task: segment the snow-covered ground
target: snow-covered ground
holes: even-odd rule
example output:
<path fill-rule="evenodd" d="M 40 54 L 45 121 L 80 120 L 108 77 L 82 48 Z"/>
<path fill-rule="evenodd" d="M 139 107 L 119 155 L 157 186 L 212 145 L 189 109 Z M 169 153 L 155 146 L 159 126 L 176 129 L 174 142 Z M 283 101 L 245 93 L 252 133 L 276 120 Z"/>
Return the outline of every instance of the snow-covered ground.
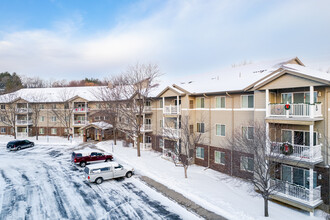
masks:
<path fill-rule="evenodd" d="M 159 182 L 180 193 L 202 206 L 229 219 L 264 219 L 263 214 L 263 200 L 258 194 L 254 192 L 250 184 L 245 182 L 237 178 L 232 177 L 210 169 L 194 165 L 189 167 L 188 172 L 188 179 L 184 179 L 184 172 L 182 167 L 177 167 L 171 162 L 161 158 L 161 154 L 153 151 L 142 151 L 140 159 L 137 156 L 136 149 L 132 148 L 122 147 L 121 142 L 117 142 L 117 146 L 113 146 L 112 140 L 105 142 L 99 142 L 96 147 L 107 152 L 113 153 L 115 159 L 131 165 L 139 174 L 147 176 Z M 314 217 L 310 217 L 308 212 L 290 208 L 270 201 L 269 208 L 270 219 L 285 219 L 296 220 L 324 219 L 327 214 L 317 209 Z"/>
<path fill-rule="evenodd" d="M 15 139 L 20 140 L 28 140 L 32 141 L 36 144 L 51 145 L 76 145 L 83 142 L 82 137 L 76 137 L 69 140 L 67 138 L 55 136 L 39 136 L 37 141 L 36 138 L 37 137 L 18 137 Z M 13 136 L 9 135 L 1 135 L 0 139 L 0 143 L 7 143 L 10 141 L 15 140 Z"/>
<path fill-rule="evenodd" d="M 123 178 L 115 180 L 104 181 L 101 185 L 91 184 L 84 180 L 83 169 L 71 164 L 71 152 L 76 149 L 88 148 L 88 145 L 80 146 L 76 144 L 72 144 L 71 146 L 59 144 L 60 138 L 55 143 L 41 144 L 38 141 L 35 147 L 12 152 L 6 150 L 4 143 L 0 143 L 0 219 L 90 219 L 199 219 L 198 217 L 176 203 L 163 196 L 159 193 L 145 185 L 136 175 L 131 178 Z M 5 142 L 2 138 L 0 142 Z"/>

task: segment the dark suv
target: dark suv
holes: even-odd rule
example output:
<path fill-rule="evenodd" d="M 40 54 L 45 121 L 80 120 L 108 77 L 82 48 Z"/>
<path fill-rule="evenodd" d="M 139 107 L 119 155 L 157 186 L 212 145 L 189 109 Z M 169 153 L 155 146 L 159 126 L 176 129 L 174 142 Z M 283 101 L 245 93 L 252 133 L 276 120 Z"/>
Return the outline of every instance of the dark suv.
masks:
<path fill-rule="evenodd" d="M 24 148 L 32 147 L 34 146 L 34 142 L 30 142 L 29 140 L 16 140 L 8 142 L 7 147 L 7 149 L 12 151 L 15 150 L 20 150 Z"/>

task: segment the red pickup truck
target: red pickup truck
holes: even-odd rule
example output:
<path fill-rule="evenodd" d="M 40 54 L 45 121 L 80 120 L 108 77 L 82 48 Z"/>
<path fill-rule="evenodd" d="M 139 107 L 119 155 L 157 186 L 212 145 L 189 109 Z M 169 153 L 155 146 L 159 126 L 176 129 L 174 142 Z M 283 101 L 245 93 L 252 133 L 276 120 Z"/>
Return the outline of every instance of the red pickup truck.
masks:
<path fill-rule="evenodd" d="M 107 155 L 101 152 L 95 151 L 76 151 L 72 153 L 72 162 L 76 164 L 78 164 L 82 167 L 85 167 L 87 163 L 99 162 L 104 161 L 108 162 L 113 160 L 113 156 L 110 154 Z"/>

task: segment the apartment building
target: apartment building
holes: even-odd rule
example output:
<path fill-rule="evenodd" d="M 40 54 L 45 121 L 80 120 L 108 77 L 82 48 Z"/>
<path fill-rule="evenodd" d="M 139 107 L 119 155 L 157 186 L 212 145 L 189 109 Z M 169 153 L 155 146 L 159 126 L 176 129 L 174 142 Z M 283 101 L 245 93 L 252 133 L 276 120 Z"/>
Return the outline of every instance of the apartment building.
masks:
<path fill-rule="evenodd" d="M 330 157 L 328 140 L 330 135 L 328 111 L 330 80 L 329 74 L 309 69 L 297 58 L 276 61 L 236 66 L 220 70 L 216 73 L 190 76 L 171 85 L 161 87 L 151 95 L 150 100 L 146 101 L 142 118 L 143 122 L 140 140 L 142 149 L 152 149 L 162 152 L 164 157 L 173 156 L 175 151 L 193 155 L 195 164 L 231 175 L 243 178 L 253 177 L 254 155 L 245 152 L 234 150 L 226 145 L 226 140 L 232 138 L 236 131 L 241 131 L 249 140 L 254 138 L 254 123 L 266 123 L 266 133 L 272 141 L 271 148 L 281 156 L 285 153 L 282 150 L 285 143 L 289 150 L 282 161 L 273 161 L 278 164 L 274 177 L 269 184 L 279 184 L 274 199 L 308 211 L 313 211 L 316 207 L 320 207 L 329 212 L 329 191 L 330 187 L 329 164 Z M 102 101 L 94 94 L 103 87 L 75 87 L 65 88 L 22 89 L 13 94 L 0 96 L 1 111 L 5 110 L 10 104 L 14 108 L 16 123 L 14 127 L 19 136 L 34 135 L 64 135 L 69 132 L 75 135 L 81 135 L 81 128 L 87 125 L 92 126 L 92 122 L 98 122 L 107 121 L 100 112 Z M 181 145 L 182 130 L 181 125 L 183 120 L 189 118 L 189 131 L 197 133 L 203 133 L 203 137 L 196 147 L 186 152 L 182 152 Z M 1 113 L 0 134 L 11 134 L 10 127 Z M 38 131 L 35 130 L 35 114 L 34 105 L 39 105 L 40 111 L 38 118 Z M 126 119 L 118 118 L 119 122 Z"/>

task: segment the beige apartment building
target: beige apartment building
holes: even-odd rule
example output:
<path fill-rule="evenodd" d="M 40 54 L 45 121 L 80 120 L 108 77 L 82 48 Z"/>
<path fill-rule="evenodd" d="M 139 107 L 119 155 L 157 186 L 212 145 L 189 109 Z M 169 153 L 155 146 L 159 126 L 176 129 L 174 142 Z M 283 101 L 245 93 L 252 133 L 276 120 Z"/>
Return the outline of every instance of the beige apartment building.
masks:
<path fill-rule="evenodd" d="M 182 130 L 181 123 L 188 118 L 190 132 L 202 133 L 204 137 L 194 149 L 190 149 L 187 153 L 194 157 L 194 163 L 227 174 L 243 178 L 253 177 L 254 156 L 245 152 L 238 151 L 226 146 L 226 142 L 234 135 L 236 131 L 240 131 L 249 139 L 254 139 L 254 123 L 266 123 L 266 133 L 272 141 L 271 148 L 281 156 L 283 152 L 282 147 L 287 142 L 290 146 L 290 153 L 285 156 L 283 160 L 274 162 L 278 163 L 278 167 L 270 184 L 278 184 L 277 192 L 274 199 L 305 210 L 312 211 L 318 206 L 329 212 L 329 190 L 330 186 L 329 165 L 330 157 L 328 139 L 330 135 L 328 111 L 330 81 L 329 74 L 309 69 L 298 58 L 237 66 L 220 70 L 216 73 L 190 76 L 174 84 L 159 88 L 145 104 L 143 118 L 141 142 L 142 149 L 152 149 L 162 152 L 164 157 L 173 156 L 173 151 L 182 152 L 180 140 Z M 75 135 L 81 135 L 81 128 L 96 121 L 107 121 L 98 114 L 102 101 L 95 97 L 95 90 L 99 87 L 77 87 L 71 88 L 24 89 L 18 91 L 10 101 L 17 109 L 15 114 L 16 122 L 15 128 L 19 136 L 33 135 L 37 132 L 41 135 L 63 135 L 70 132 Z M 29 107 L 35 104 L 41 105 L 38 130 L 34 130 L 33 121 L 33 110 Z M 68 114 L 61 114 L 71 118 L 69 126 L 64 126 L 54 109 Z M 8 123 L 0 122 L 0 134 L 11 134 Z M 45 97 L 40 100 L 32 98 L 36 91 L 42 91 Z M 8 105 L 8 97 L 2 97 L 1 111 Z M 95 126 L 95 132 L 104 135 L 102 130 Z M 60 93 L 71 94 L 64 99 L 59 96 Z"/>

